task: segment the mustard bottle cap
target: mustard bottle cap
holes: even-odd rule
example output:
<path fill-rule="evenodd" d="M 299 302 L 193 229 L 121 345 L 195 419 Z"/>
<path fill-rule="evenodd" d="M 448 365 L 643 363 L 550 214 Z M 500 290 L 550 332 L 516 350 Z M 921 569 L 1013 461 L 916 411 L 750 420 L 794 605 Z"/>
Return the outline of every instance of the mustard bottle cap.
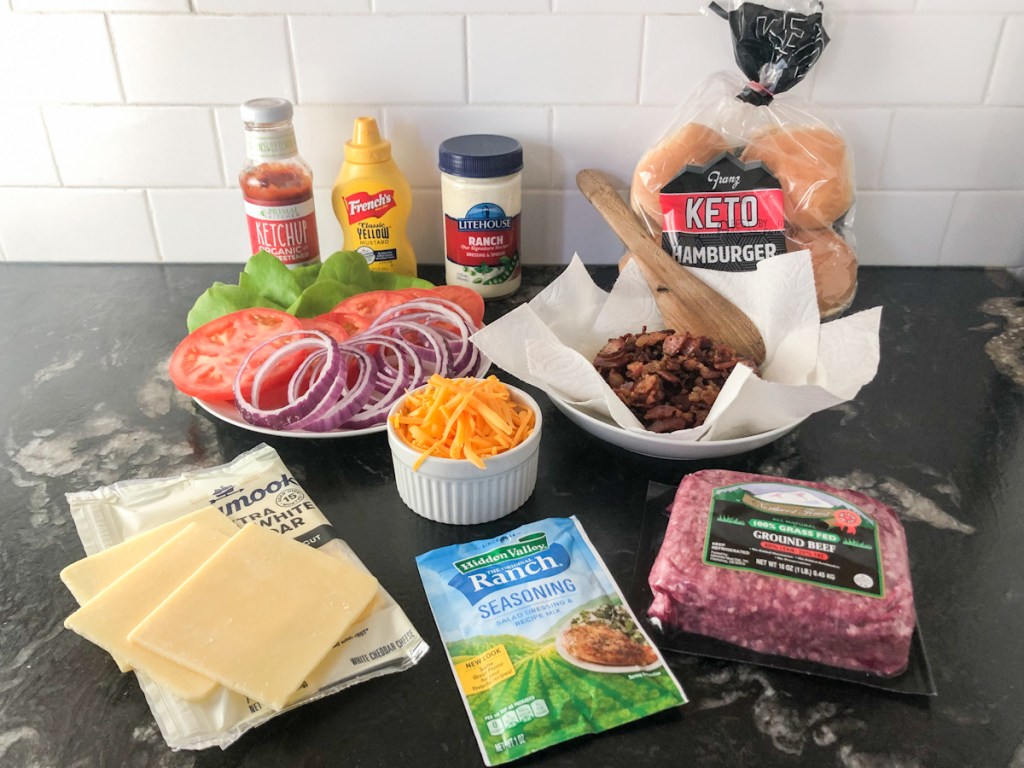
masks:
<path fill-rule="evenodd" d="M 353 138 L 345 143 L 345 161 L 360 164 L 371 164 L 385 162 L 391 159 L 391 142 L 382 138 L 376 120 L 371 117 L 357 117 L 354 124 Z"/>

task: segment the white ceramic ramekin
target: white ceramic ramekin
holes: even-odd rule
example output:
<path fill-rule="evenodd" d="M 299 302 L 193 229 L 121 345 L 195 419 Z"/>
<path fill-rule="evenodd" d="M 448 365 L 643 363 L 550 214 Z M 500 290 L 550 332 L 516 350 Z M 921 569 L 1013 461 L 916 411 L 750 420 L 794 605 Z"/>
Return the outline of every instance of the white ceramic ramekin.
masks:
<path fill-rule="evenodd" d="M 397 486 L 403 502 L 422 517 L 447 524 L 463 525 L 487 522 L 506 516 L 522 506 L 533 492 L 536 482 L 542 421 L 541 412 L 535 400 L 522 390 L 509 386 L 513 400 L 532 409 L 536 419 L 532 434 L 522 443 L 509 451 L 484 459 L 486 468 L 480 469 L 467 460 L 428 457 L 415 472 L 411 467 L 421 454 L 404 442 L 391 427 L 390 416 L 404 404 L 404 397 L 397 402 L 389 415 L 387 434 L 392 453 Z"/>

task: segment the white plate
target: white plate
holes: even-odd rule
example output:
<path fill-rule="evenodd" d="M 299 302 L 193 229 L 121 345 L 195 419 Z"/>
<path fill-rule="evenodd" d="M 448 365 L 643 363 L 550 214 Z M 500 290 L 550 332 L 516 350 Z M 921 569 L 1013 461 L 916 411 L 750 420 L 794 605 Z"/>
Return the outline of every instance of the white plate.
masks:
<path fill-rule="evenodd" d="M 570 654 L 564 646 L 564 635 L 572 626 L 568 626 L 556 635 L 555 647 L 560 656 L 569 663 L 577 667 L 588 671 L 613 674 L 628 674 L 655 669 L 662 665 L 662 661 L 658 659 L 650 664 L 643 666 L 636 665 L 620 666 L 603 665 L 585 661 L 578 659 Z"/>
<path fill-rule="evenodd" d="M 264 434 L 285 437 L 320 439 L 327 439 L 345 437 L 353 437 L 381 432 L 387 428 L 385 423 L 362 429 L 319 432 L 300 430 L 277 430 L 253 425 L 244 421 L 234 403 L 229 401 L 205 401 L 197 398 L 193 398 L 198 405 L 212 415 L 222 421 L 247 430 Z"/>
<path fill-rule="evenodd" d="M 313 439 L 329 439 L 367 435 L 386 431 L 386 422 L 371 427 L 360 429 L 340 429 L 324 432 L 320 432 L 301 430 L 278 430 L 257 426 L 244 421 L 234 403 L 229 401 L 209 401 L 193 398 L 198 405 L 213 416 L 225 422 L 247 430 L 263 434 L 285 437 Z M 480 365 L 475 375 L 481 378 L 491 366 L 490 360 L 481 354 L 481 360 Z"/>
<path fill-rule="evenodd" d="M 585 431 L 607 442 L 635 453 L 656 458 L 696 460 L 735 455 L 761 447 L 794 430 L 803 420 L 796 421 L 773 430 L 741 438 L 716 441 L 678 441 L 664 434 L 626 430 L 613 423 L 589 414 L 555 397 L 548 394 L 555 406 L 572 421 Z"/>

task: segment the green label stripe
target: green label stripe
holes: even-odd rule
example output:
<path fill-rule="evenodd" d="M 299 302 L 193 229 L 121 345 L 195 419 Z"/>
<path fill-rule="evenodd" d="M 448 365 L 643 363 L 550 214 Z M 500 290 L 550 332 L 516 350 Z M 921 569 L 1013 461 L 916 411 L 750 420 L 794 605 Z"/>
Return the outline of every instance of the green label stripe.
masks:
<path fill-rule="evenodd" d="M 539 532 L 520 538 L 517 543 L 496 548 L 482 554 L 456 561 L 452 564 L 460 573 L 464 574 L 500 563 L 521 558 L 541 552 L 548 549 L 548 544 L 545 532 Z"/>

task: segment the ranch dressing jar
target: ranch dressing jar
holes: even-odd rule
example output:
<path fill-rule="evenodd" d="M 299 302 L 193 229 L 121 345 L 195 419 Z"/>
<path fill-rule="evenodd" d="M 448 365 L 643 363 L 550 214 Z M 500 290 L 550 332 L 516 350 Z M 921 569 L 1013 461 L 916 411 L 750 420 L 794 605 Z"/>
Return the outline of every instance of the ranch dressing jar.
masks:
<path fill-rule="evenodd" d="M 446 283 L 460 285 L 476 290 L 484 299 L 503 297 L 513 293 L 520 287 L 521 271 L 519 248 L 520 237 L 522 146 L 517 140 L 503 136 L 482 134 L 453 137 L 441 143 L 439 150 L 445 245 Z"/>

